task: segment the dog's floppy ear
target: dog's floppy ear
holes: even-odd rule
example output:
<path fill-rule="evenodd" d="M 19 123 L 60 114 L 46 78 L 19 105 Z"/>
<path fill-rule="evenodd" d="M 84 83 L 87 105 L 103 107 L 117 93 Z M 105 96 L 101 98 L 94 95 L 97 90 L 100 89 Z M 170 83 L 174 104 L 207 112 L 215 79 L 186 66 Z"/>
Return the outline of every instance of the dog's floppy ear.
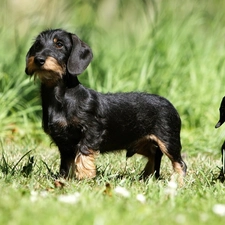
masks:
<path fill-rule="evenodd" d="M 33 72 L 29 71 L 28 69 L 29 59 L 31 55 L 31 52 L 33 48 L 33 46 L 31 46 L 31 47 L 27 53 L 26 56 L 26 62 L 25 73 L 28 75 L 33 75 Z"/>
<path fill-rule="evenodd" d="M 30 75 L 28 71 L 28 59 L 30 54 L 30 50 L 29 50 L 26 55 L 26 64 L 25 71 L 27 75 Z"/>
<path fill-rule="evenodd" d="M 91 48 L 85 43 L 80 40 L 75 34 L 71 34 L 72 42 L 73 45 L 72 48 L 67 64 L 67 68 L 69 73 L 73 75 L 78 75 L 82 73 L 87 67 L 91 61 L 93 56 Z"/>

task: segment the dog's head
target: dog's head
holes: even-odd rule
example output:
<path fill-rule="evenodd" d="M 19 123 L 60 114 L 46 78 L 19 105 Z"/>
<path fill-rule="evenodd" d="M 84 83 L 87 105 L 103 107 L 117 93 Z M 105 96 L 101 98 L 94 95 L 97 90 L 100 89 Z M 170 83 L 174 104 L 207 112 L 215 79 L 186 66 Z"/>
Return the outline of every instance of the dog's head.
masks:
<path fill-rule="evenodd" d="M 220 127 L 225 121 L 225 98 L 224 96 L 221 102 L 220 109 L 219 107 L 220 113 L 220 118 L 218 122 L 215 127 L 216 128 Z"/>
<path fill-rule="evenodd" d="M 55 86 L 62 77 L 68 73 L 72 75 L 77 75 L 82 73 L 86 68 L 89 64 L 93 56 L 91 49 L 87 44 L 82 41 L 74 34 L 72 34 L 60 29 L 53 30 L 48 30 L 44 31 L 37 36 L 34 43 L 29 50 L 26 56 L 26 68 L 25 70 L 26 74 L 31 75 L 35 74 L 40 78 L 41 82 L 49 86 Z"/>

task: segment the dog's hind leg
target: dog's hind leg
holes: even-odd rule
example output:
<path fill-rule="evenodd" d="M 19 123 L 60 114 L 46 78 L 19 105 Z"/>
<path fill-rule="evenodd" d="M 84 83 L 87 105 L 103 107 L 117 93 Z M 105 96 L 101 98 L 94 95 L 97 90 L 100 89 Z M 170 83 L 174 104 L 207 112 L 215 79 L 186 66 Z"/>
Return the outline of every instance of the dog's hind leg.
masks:
<path fill-rule="evenodd" d="M 160 169 L 161 161 L 163 154 L 157 145 L 153 143 L 152 142 L 149 146 L 148 144 L 148 148 L 145 149 L 144 153 L 142 153 L 142 155 L 146 156 L 148 159 L 148 161 L 142 173 L 144 178 L 146 178 L 149 176 L 154 175 L 157 180 L 160 176 Z M 139 151 L 138 153 L 141 154 L 141 153 Z M 142 150 L 143 152 L 143 149 Z"/>
<path fill-rule="evenodd" d="M 153 141 L 147 136 L 137 141 L 134 148 L 135 149 L 135 153 L 140 154 L 146 157 L 147 157 L 148 161 L 142 173 L 143 178 L 147 178 L 149 176 L 154 175 L 156 176 L 154 177 L 158 179 L 160 175 L 160 167 L 162 155 L 163 155 L 156 142 Z"/>
<path fill-rule="evenodd" d="M 160 171 L 161 161 L 163 154 L 161 150 L 160 150 L 158 146 L 157 147 L 157 148 L 155 152 L 155 157 L 154 155 L 155 159 L 155 163 L 154 166 L 155 176 L 157 180 L 160 176 Z"/>
<path fill-rule="evenodd" d="M 180 149 L 172 149 L 176 146 L 171 144 L 171 145 L 165 143 L 156 136 L 154 135 L 150 135 L 149 138 L 157 143 L 157 144 L 162 152 L 166 155 L 167 155 L 170 160 L 171 160 L 174 171 L 179 174 L 179 181 L 182 185 L 183 181 L 183 178 L 186 174 L 187 167 L 181 156 L 180 152 L 181 150 L 181 146 L 179 142 L 176 147 Z"/>
<path fill-rule="evenodd" d="M 155 168 L 155 159 L 153 155 L 151 156 L 149 155 L 147 164 L 146 165 L 143 171 L 142 170 L 142 175 L 144 179 L 155 174 L 155 172 L 156 172 L 154 168 Z"/>

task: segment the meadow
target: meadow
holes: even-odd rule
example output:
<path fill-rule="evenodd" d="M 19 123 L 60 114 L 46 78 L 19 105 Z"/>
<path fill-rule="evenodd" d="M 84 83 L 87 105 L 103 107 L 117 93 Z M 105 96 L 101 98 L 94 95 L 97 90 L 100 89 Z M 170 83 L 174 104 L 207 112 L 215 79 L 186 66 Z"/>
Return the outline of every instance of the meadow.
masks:
<path fill-rule="evenodd" d="M 124 224 L 182 224 L 186 225 L 213 224 L 225 224 L 225 187 L 222 179 L 218 179 L 221 166 L 221 157 L 220 148 L 225 138 L 225 127 L 214 129 L 219 117 L 219 108 L 221 100 L 225 94 L 225 2 L 221 0 L 148 0 L 84 0 L 32 0 L 2 0 L 0 11 L 0 153 L 0 224 L 83 224 L 105 225 Z M 84 73 L 79 76 L 79 80 L 86 86 L 104 93 L 111 92 L 143 91 L 161 95 L 169 99 L 177 109 L 182 119 L 181 139 L 183 148 L 182 152 L 188 167 L 188 171 L 183 187 L 177 186 L 176 180 L 171 180 L 172 168 L 168 159 L 164 156 L 161 170 L 162 178 L 156 181 L 152 177 L 145 181 L 139 179 L 139 175 L 145 164 L 145 159 L 135 155 L 126 162 L 125 152 L 101 155 L 97 159 L 98 174 L 94 180 L 55 180 L 59 165 L 59 155 L 56 147 L 44 133 L 41 127 L 41 110 L 39 94 L 39 82 L 29 78 L 25 73 L 25 56 L 35 37 L 39 32 L 49 28 L 62 28 L 74 33 L 91 46 L 94 54 L 93 61 Z"/>

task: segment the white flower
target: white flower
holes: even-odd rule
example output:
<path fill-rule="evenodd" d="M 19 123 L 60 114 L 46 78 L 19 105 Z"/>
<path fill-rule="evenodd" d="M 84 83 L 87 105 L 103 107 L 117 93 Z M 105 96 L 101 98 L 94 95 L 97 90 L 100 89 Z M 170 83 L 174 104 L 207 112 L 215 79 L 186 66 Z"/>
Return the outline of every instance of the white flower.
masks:
<path fill-rule="evenodd" d="M 59 195 L 58 197 L 58 201 L 70 204 L 74 204 L 78 202 L 80 198 L 80 193 L 76 192 L 73 194 L 63 195 Z"/>
<path fill-rule="evenodd" d="M 171 180 L 172 181 L 169 181 L 166 190 L 165 188 L 165 193 L 170 196 L 173 197 L 177 194 L 177 186 L 178 186 L 176 182 Z"/>
<path fill-rule="evenodd" d="M 220 216 L 225 216 L 225 205 L 223 204 L 216 204 L 212 207 L 214 208 L 212 209 L 214 213 Z"/>
<path fill-rule="evenodd" d="M 30 198 L 31 202 L 36 202 L 38 198 L 38 192 L 33 190 L 32 189 Z"/>
<path fill-rule="evenodd" d="M 168 188 L 173 189 L 177 189 L 177 185 L 178 186 L 176 182 L 171 180 L 171 181 L 168 182 Z"/>
<path fill-rule="evenodd" d="M 46 191 L 41 191 L 40 194 L 41 197 L 44 198 L 48 197 L 48 194 L 50 194 Z"/>
<path fill-rule="evenodd" d="M 122 187 L 118 186 L 114 189 L 114 190 L 116 194 L 120 195 L 126 198 L 130 197 L 130 192 L 126 189 Z"/>
<path fill-rule="evenodd" d="M 39 192 L 33 190 L 32 189 L 30 198 L 31 202 L 35 202 L 39 199 L 41 198 L 45 198 L 48 197 L 48 192 L 47 191 L 43 191 Z"/>
<path fill-rule="evenodd" d="M 146 201 L 146 199 L 144 195 L 142 194 L 137 194 L 136 199 L 140 202 L 144 204 Z"/>

